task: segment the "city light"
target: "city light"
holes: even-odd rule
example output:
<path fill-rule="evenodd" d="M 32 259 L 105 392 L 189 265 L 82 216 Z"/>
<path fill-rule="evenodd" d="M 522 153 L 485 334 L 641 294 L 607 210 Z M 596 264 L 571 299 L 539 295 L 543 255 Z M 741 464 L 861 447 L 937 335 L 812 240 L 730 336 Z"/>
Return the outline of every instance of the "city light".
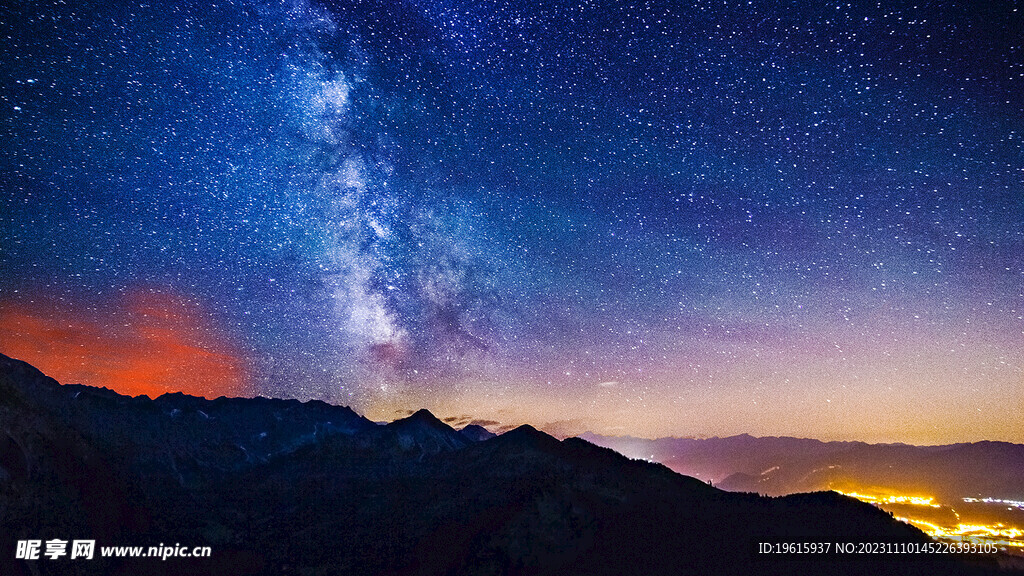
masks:
<path fill-rule="evenodd" d="M 1024 530 L 1001 522 L 986 523 L 970 522 L 960 522 L 960 513 L 951 507 L 935 502 L 934 497 L 912 496 L 896 494 L 868 494 L 852 491 L 835 491 L 839 493 L 885 509 L 887 505 L 906 505 L 948 509 L 957 520 L 957 524 L 945 524 L 932 518 L 926 519 L 904 515 L 893 515 L 897 520 L 913 525 L 935 539 L 953 541 L 997 544 L 1011 550 L 1024 551 Z M 985 504 L 993 506 L 1004 506 L 1024 510 L 1024 501 L 992 498 L 980 498 L 966 497 L 961 500 L 968 504 Z M 908 513 L 906 507 L 897 510 L 902 514 Z"/>

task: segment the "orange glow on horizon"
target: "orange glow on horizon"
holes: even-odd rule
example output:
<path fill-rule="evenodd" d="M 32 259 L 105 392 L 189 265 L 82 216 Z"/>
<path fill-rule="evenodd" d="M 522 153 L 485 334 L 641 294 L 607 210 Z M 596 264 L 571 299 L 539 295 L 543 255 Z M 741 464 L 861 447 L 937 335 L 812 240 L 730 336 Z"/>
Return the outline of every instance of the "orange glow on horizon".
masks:
<path fill-rule="evenodd" d="M 211 324 L 199 306 L 174 293 L 138 291 L 128 294 L 119 301 L 98 311 L 97 307 L 57 305 L 51 302 L 23 305 L 13 302 L 0 302 L 0 353 L 26 361 L 62 383 L 78 383 L 109 388 L 121 394 L 155 397 L 168 392 L 178 392 L 210 398 L 242 395 L 247 378 L 243 361 L 219 332 Z"/>

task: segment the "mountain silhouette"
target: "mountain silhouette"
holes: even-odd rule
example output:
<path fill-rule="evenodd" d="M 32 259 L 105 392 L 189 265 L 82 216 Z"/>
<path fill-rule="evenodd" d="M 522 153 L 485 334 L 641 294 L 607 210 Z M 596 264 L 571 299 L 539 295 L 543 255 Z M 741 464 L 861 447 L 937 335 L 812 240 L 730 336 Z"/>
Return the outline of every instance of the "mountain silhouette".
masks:
<path fill-rule="evenodd" d="M 461 449 L 470 444 L 470 440 L 437 418 L 426 409 L 422 409 L 409 416 L 386 425 L 388 429 L 394 431 L 403 449 L 417 451 L 421 457 L 428 454 L 433 454 Z"/>
<path fill-rule="evenodd" d="M 477 424 L 471 424 L 464 427 L 459 432 L 464 436 L 475 442 L 491 439 L 495 437 L 496 435 L 485 428 Z"/>
<path fill-rule="evenodd" d="M 374 424 L 349 409 L 315 401 L 224 398 L 209 400 L 171 393 L 152 400 L 85 386 L 62 386 L 25 363 L 0 355 L 0 570 L 1 574 L 392 574 L 396 575 L 501 574 L 989 574 L 996 564 L 989 558 L 918 555 L 804 556 L 758 554 L 758 543 L 872 542 L 919 544 L 930 542 L 926 535 L 871 506 L 829 491 L 775 498 L 725 492 L 656 463 L 630 459 L 576 437 L 560 441 L 527 425 L 489 439 L 473 441 L 424 410 L 386 425 Z M 97 546 L 177 544 L 212 547 L 211 558 L 54 560 L 16 561 L 13 553 L 17 539 L 96 539 Z"/>
<path fill-rule="evenodd" d="M 1024 493 L 1024 445 L 987 441 L 937 446 L 915 446 L 904 444 L 869 444 L 861 442 L 824 442 L 816 440 L 786 437 L 755 437 L 747 435 L 703 439 L 669 438 L 650 440 L 627 437 L 607 437 L 589 433 L 582 436 L 595 444 L 615 449 L 626 455 L 641 457 L 664 463 L 675 471 L 713 481 L 717 487 L 730 491 L 753 492 L 774 496 L 834 488 L 847 490 L 863 486 L 879 486 L 931 495 L 947 502 L 956 502 L 967 495 L 1017 499 Z"/>

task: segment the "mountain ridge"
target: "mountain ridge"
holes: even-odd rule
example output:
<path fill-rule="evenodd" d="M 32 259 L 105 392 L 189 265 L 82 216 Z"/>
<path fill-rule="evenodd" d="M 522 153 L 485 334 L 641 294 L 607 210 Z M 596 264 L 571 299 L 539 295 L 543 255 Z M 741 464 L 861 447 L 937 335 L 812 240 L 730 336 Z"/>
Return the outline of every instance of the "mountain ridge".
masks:
<path fill-rule="evenodd" d="M 13 575 L 64 573 L 70 565 L 79 573 L 149 573 L 163 569 L 203 574 L 353 573 L 358 574 L 743 574 L 747 573 L 872 574 L 894 568 L 893 558 L 867 558 L 855 564 L 826 556 L 805 561 L 757 556 L 755 543 L 769 541 L 872 540 L 923 544 L 929 541 L 924 534 L 873 507 L 836 494 L 814 494 L 775 499 L 725 492 L 656 463 L 630 459 L 576 437 L 560 441 L 528 425 L 476 443 L 424 411 L 383 426 L 324 403 L 254 399 L 203 399 L 168 394 L 155 400 L 61 385 L 31 367 L 0 355 L 1 494 L 5 505 L 0 512 L 0 573 Z M 98 559 L 88 564 L 37 563 L 30 567 L 13 559 L 14 539 L 53 538 L 96 538 L 99 545 L 135 545 L 164 542 L 212 546 L 214 557 L 201 560 Z M 907 574 L 987 574 L 994 563 L 985 559 L 917 558 L 897 564 Z"/>
<path fill-rule="evenodd" d="M 648 440 L 631 437 L 615 437 L 586 433 L 582 437 L 597 444 L 617 450 L 624 454 L 662 462 L 677 472 L 712 481 L 718 486 L 731 491 L 750 491 L 773 495 L 829 489 L 853 484 L 913 487 L 949 501 L 958 501 L 961 497 L 979 495 L 1012 498 L 1024 497 L 1024 445 L 1000 441 L 985 441 L 928 446 L 894 443 L 876 444 L 842 441 L 824 442 L 819 440 L 790 437 L 758 437 L 743 435 L 720 438 L 688 439 L 666 438 Z"/>

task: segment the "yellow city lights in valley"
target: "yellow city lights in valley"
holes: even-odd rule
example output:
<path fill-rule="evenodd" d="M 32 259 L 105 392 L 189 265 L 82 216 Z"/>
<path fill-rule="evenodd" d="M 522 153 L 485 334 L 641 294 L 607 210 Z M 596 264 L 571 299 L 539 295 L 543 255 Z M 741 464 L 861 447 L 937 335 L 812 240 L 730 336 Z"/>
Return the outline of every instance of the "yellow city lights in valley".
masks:
<path fill-rule="evenodd" d="M 878 497 L 863 494 L 855 492 L 846 492 L 838 490 L 833 490 L 836 492 L 845 496 L 851 497 L 865 502 L 874 503 L 878 501 Z"/>
<path fill-rule="evenodd" d="M 1024 549 L 1024 540 L 1019 540 L 1024 531 L 999 523 L 991 525 L 969 524 L 958 524 L 955 528 L 945 527 L 918 519 L 894 516 L 898 520 L 915 526 L 934 538 L 952 540 L 981 540 L 990 541 L 994 543 Z"/>
<path fill-rule="evenodd" d="M 963 524 L 959 524 L 955 532 L 958 535 L 976 534 L 993 537 L 999 537 L 1015 539 L 1024 535 L 1024 531 L 1012 527 L 1008 527 L 1001 523 L 993 525 Z"/>
<path fill-rule="evenodd" d="M 884 509 L 888 505 L 905 505 L 925 507 L 937 509 L 945 507 L 959 521 L 955 524 L 945 524 L 931 518 L 927 519 L 894 514 L 894 518 L 917 527 L 933 538 L 942 540 L 985 542 L 1007 547 L 1024 552 L 1024 530 L 1001 522 L 986 523 L 966 522 L 959 522 L 960 514 L 951 507 L 935 502 L 934 497 L 909 496 L 898 494 L 865 494 L 860 492 L 834 490 L 839 493 L 877 506 Z M 964 502 L 969 504 L 1010 505 L 1011 508 L 1018 507 L 1019 501 L 1011 500 L 964 498 Z M 894 511 L 906 514 L 909 509 L 897 507 Z"/>
<path fill-rule="evenodd" d="M 883 502 L 892 503 L 901 503 L 938 508 L 941 505 L 933 503 L 934 498 L 930 497 L 898 496 L 891 496 L 883 500 Z"/>
<path fill-rule="evenodd" d="M 834 490 L 839 493 L 869 503 L 906 504 L 936 508 L 940 508 L 941 504 L 936 504 L 933 497 L 893 495 L 881 496 L 875 496 L 863 494 L 855 492 L 845 492 Z"/>

